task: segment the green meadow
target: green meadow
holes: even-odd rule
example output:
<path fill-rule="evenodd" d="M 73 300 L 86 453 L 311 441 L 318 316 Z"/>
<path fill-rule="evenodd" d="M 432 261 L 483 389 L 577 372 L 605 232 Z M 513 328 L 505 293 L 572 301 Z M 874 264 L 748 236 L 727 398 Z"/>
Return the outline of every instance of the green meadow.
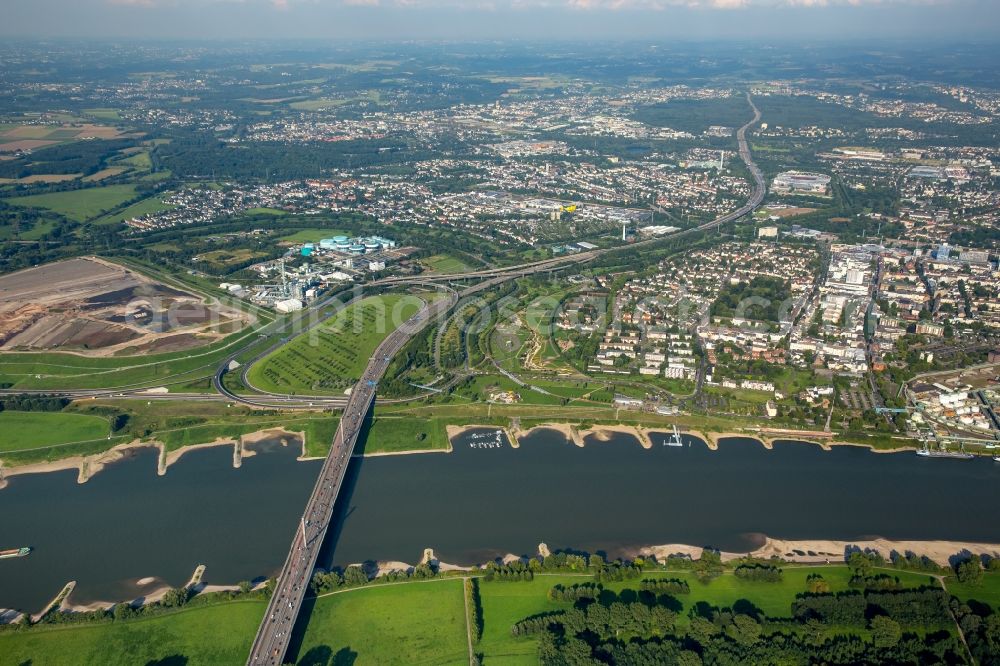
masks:
<path fill-rule="evenodd" d="M 426 665 L 431 666 L 464 665 L 469 663 L 462 579 L 445 579 L 361 588 L 336 593 L 317 599 L 301 636 L 295 662 L 299 664 L 352 664 L 356 666 L 390 664 Z"/>
<path fill-rule="evenodd" d="M 0 439 L 0 452 L 74 442 L 78 442 L 107 439 L 110 429 L 108 420 L 97 416 L 60 412 L 32 412 L 2 411 L 0 415 L 0 429 L 4 434 Z"/>
<path fill-rule="evenodd" d="M 187 666 L 214 666 L 224 664 L 241 664 L 245 661 L 257 627 L 264 612 L 266 602 L 255 600 L 230 602 L 186 608 L 167 614 L 133 620 L 75 625 L 36 626 L 26 631 L 0 631 L 0 666 L 16 665 L 51 666 L 66 664 L 100 664 L 104 666 L 129 666 L 148 664 L 183 664 Z"/>
<path fill-rule="evenodd" d="M 461 578 L 437 578 L 428 580 L 372 585 L 333 592 L 307 601 L 293 637 L 290 664 L 351 664 L 358 666 L 389 664 L 468 664 L 467 619 Z M 185 664 L 242 665 L 263 610 L 263 602 L 247 600 L 193 607 L 152 618 L 94 624 L 35 627 L 27 631 L 0 631 L 0 665 L 31 663 L 35 665 L 71 663 L 146 664 L 171 657 Z M 567 586 L 593 580 L 591 574 L 537 574 L 534 580 L 523 582 L 479 581 L 483 634 L 472 650 L 488 664 L 525 665 L 537 663 L 535 638 L 512 637 L 511 625 L 533 615 L 567 608 L 567 603 L 548 600 L 547 591 L 557 584 Z M 701 602 L 717 608 L 730 608 L 747 601 L 768 617 L 789 619 L 793 600 L 807 589 L 807 576 L 820 573 L 832 592 L 847 591 L 851 572 L 845 565 L 824 566 L 785 566 L 783 581 L 776 583 L 741 580 L 729 571 L 707 583 L 700 583 L 690 571 L 646 572 L 642 578 L 667 577 L 687 580 L 691 594 L 677 595 L 679 624 L 686 625 L 689 610 Z M 937 584 L 925 574 L 886 570 L 908 587 Z M 639 580 L 603 583 L 604 589 L 614 593 L 638 588 Z M 995 596 L 1000 578 L 987 574 L 978 596 Z"/>
<path fill-rule="evenodd" d="M 438 254 L 425 258 L 420 261 L 431 270 L 438 273 L 456 273 L 469 270 L 469 266 L 456 257 L 446 254 Z"/>

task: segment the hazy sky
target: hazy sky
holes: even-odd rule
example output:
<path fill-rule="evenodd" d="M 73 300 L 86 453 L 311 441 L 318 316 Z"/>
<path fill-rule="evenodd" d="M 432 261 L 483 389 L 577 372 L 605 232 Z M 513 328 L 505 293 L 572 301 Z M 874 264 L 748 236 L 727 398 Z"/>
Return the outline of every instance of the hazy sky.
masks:
<path fill-rule="evenodd" d="M 448 39 L 467 41 L 488 38 L 686 38 L 741 37 L 840 38 L 916 38 L 973 39 L 995 38 L 1000 27 L 1000 0 L 2 0 L 0 35 L 30 37 L 43 36 L 173 38 L 253 38 Z"/>

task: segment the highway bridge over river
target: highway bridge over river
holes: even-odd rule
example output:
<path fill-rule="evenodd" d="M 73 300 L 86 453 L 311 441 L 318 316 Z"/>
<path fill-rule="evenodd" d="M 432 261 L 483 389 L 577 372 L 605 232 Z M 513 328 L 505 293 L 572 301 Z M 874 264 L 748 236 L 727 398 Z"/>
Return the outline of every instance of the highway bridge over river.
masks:
<path fill-rule="evenodd" d="M 510 278 L 497 277 L 426 305 L 387 337 L 374 352 L 360 380 L 350 394 L 331 446 L 292 542 L 289 554 L 280 573 L 266 612 L 248 658 L 248 664 L 278 666 L 282 664 L 301 605 L 308 589 L 318 556 L 332 518 L 335 505 L 351 456 L 369 410 L 374 402 L 376 385 L 386 371 L 391 360 L 407 342 L 430 322 L 443 318 L 460 299 L 490 288 Z"/>

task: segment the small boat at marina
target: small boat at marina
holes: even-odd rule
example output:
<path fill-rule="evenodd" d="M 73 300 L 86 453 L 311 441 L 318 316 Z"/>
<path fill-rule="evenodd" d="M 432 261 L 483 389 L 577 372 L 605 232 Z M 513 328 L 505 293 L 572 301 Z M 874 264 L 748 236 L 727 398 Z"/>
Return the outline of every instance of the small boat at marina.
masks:
<path fill-rule="evenodd" d="M 4 550 L 0 550 L 0 559 L 3 559 L 27 556 L 32 551 L 32 547 L 22 547 L 20 548 L 10 549 Z"/>
<path fill-rule="evenodd" d="M 487 432 L 480 432 L 472 434 L 469 438 L 473 440 L 494 438 L 499 439 L 503 433 L 503 431 L 498 429 L 498 430 Z"/>

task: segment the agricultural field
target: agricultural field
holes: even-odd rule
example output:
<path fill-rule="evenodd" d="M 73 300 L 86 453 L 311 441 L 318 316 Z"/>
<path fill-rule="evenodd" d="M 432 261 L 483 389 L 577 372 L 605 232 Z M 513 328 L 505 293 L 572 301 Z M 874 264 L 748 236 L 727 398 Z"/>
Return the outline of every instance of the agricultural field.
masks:
<path fill-rule="evenodd" d="M 59 625 L 35 627 L 28 631 L 0 631 L 0 664 L 101 664 L 105 666 L 132 666 L 136 664 L 183 664 L 187 666 L 212 666 L 244 663 L 266 605 L 261 599 L 193 606 L 153 617 L 122 621 L 75 625 Z"/>
<path fill-rule="evenodd" d="M 71 174 L 38 174 L 17 178 L 0 178 L 0 184 L 8 185 L 12 184 L 23 185 L 27 185 L 41 183 L 47 184 L 64 182 L 74 180 L 80 177 L 82 173 L 73 173 Z"/>
<path fill-rule="evenodd" d="M 126 167 L 108 167 L 85 177 L 81 180 L 85 182 L 95 182 L 119 175 L 126 171 Z"/>
<path fill-rule="evenodd" d="M 33 221 L 35 222 L 28 229 L 22 224 L 18 229 L 12 224 L 6 224 L 0 223 L 0 240 L 37 240 L 48 233 L 55 229 L 59 224 L 56 220 L 39 218 Z"/>
<path fill-rule="evenodd" d="M 111 185 L 113 186 L 88 188 L 79 190 L 16 197 L 5 200 L 12 205 L 39 208 L 53 211 L 70 219 L 81 222 L 109 212 L 136 197 L 135 187 L 131 185 Z"/>
<path fill-rule="evenodd" d="M 75 413 L 59 412 L 33 412 L 1 411 L 0 416 L 0 432 L 5 433 L 0 439 L 0 452 L 36 447 L 41 447 L 67 443 L 100 440 L 108 437 L 110 429 L 108 420 L 102 417 Z"/>
<path fill-rule="evenodd" d="M 116 161 L 117 164 L 129 166 L 138 170 L 148 170 L 152 168 L 152 161 L 148 151 L 143 150 L 130 155 Z"/>
<path fill-rule="evenodd" d="M 96 108 L 92 109 L 84 109 L 83 113 L 87 115 L 100 120 L 117 121 L 121 119 L 119 112 L 115 109 L 109 108 Z"/>
<path fill-rule="evenodd" d="M 417 297 L 397 294 L 367 298 L 343 310 L 326 323 L 300 336 L 254 365 L 248 373 L 249 382 L 258 389 L 274 393 L 323 394 L 341 394 L 359 379 L 372 353 L 382 340 L 419 309 L 421 302 Z"/>
<path fill-rule="evenodd" d="M 355 589 L 331 594 L 317 599 L 301 638 L 293 636 L 293 644 L 298 643 L 295 664 L 353 664 L 357 666 L 390 664 L 465 665 L 469 663 L 462 579 L 445 579 Z"/>
<path fill-rule="evenodd" d="M 83 139 L 113 139 L 121 135 L 116 128 L 103 125 L 74 123 L 59 125 L 14 125 L 0 128 L 0 153 L 12 153 L 18 151 L 34 150 L 62 143 L 66 143 Z"/>
<path fill-rule="evenodd" d="M 289 108 L 299 111 L 317 111 L 334 108 L 351 104 L 357 102 L 370 102 L 376 104 L 380 104 L 381 100 L 380 93 L 376 90 L 371 90 L 354 97 L 348 98 L 320 98 L 294 101 L 289 104 Z M 288 100 L 274 100 L 275 102 Z"/>
<path fill-rule="evenodd" d="M 795 207 L 788 207 L 786 208 L 766 208 L 755 213 L 755 217 L 762 218 L 775 217 L 783 219 L 805 215 L 816 212 L 817 208 Z"/>
<path fill-rule="evenodd" d="M 173 208 L 173 206 L 163 202 L 163 198 L 168 194 L 162 194 L 145 199 L 134 204 L 117 213 L 106 215 L 94 221 L 94 223 L 100 225 L 115 224 L 127 220 L 149 214 L 154 213 Z"/>

